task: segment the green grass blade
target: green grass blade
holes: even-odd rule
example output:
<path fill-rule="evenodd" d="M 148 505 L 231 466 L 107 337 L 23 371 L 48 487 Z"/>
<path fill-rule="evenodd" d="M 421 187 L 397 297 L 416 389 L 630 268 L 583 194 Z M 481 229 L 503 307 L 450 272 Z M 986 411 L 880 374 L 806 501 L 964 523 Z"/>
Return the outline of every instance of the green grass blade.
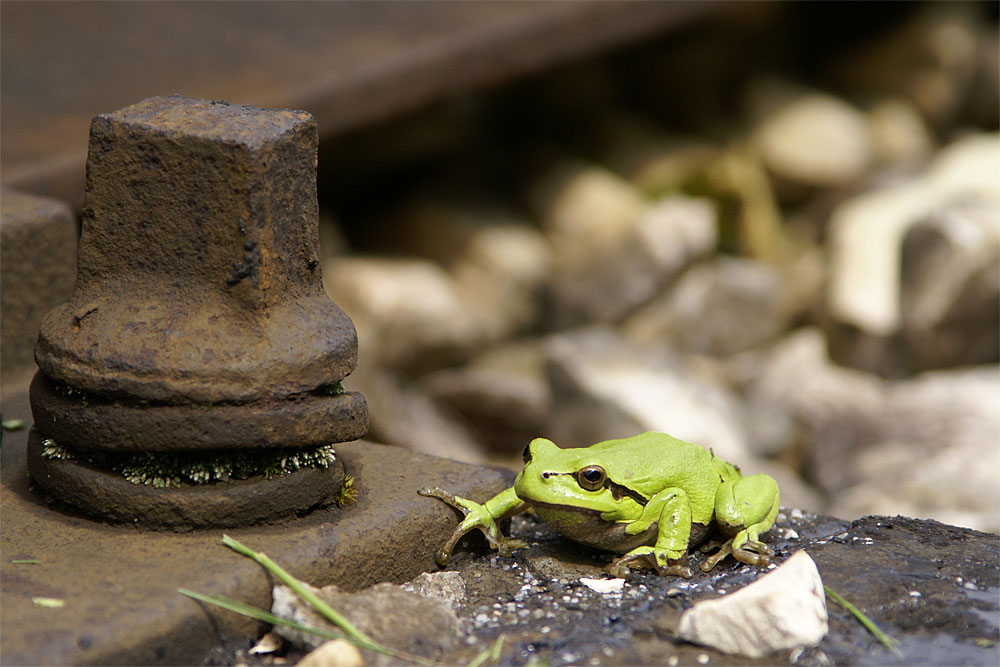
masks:
<path fill-rule="evenodd" d="M 325 639 L 345 639 L 346 637 L 341 633 L 332 632 L 324 629 L 305 626 L 293 621 L 275 615 L 267 611 L 221 595 L 213 594 L 208 595 L 199 593 L 178 587 L 177 592 L 197 600 L 274 625 L 283 625 L 304 632 L 316 635 Z"/>
<path fill-rule="evenodd" d="M 884 633 L 873 621 L 849 602 L 829 587 L 824 585 L 824 589 L 827 595 L 831 599 L 850 613 L 888 649 L 901 658 L 902 654 L 897 647 L 898 641 Z"/>
<path fill-rule="evenodd" d="M 502 633 L 494 643 L 482 651 L 469 663 L 468 667 L 480 667 L 488 660 L 491 665 L 497 665 L 499 661 L 502 647 L 505 638 Z"/>
<path fill-rule="evenodd" d="M 394 657 L 402 658 L 423 664 L 430 664 L 425 660 L 416 656 L 405 655 L 375 642 L 295 578 L 264 554 L 252 550 L 227 535 L 222 535 L 222 543 L 237 552 L 254 560 L 270 572 L 291 589 L 303 600 L 332 623 L 343 631 L 347 637 L 360 647 Z"/>

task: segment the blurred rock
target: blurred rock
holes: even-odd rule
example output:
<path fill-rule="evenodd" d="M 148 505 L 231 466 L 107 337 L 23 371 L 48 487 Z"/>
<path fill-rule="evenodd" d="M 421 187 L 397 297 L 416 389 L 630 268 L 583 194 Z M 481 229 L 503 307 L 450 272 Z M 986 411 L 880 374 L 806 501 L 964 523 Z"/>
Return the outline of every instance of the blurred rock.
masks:
<path fill-rule="evenodd" d="M 358 369 L 346 381 L 347 389 L 360 391 L 367 399 L 369 415 L 369 429 L 367 437 L 376 441 L 401 446 L 419 452 L 470 463 L 484 463 L 487 459 L 485 447 L 454 412 L 430 397 L 419 387 L 391 368 L 373 366 L 362 357 Z"/>
<path fill-rule="evenodd" d="M 647 431 L 660 431 L 714 450 L 716 455 L 749 469 L 753 468 L 742 423 L 743 415 L 740 404 L 721 387 L 689 373 L 676 358 L 661 347 L 645 348 L 629 342 L 609 328 L 595 327 L 555 336 L 546 347 L 553 400 L 550 435 L 561 446 L 584 446 L 609 439 L 626 437 Z"/>
<path fill-rule="evenodd" d="M 445 369 L 430 374 L 421 379 L 419 386 L 428 395 L 459 413 L 463 419 L 493 451 L 519 454 L 528 441 L 543 434 L 549 418 L 551 403 L 550 389 L 544 369 L 544 355 L 541 341 L 531 340 L 504 344 L 476 356 L 465 366 Z"/>
<path fill-rule="evenodd" d="M 465 600 L 467 587 L 465 581 L 459 572 L 451 570 L 431 572 L 422 573 L 409 582 L 400 586 L 404 591 L 411 592 L 422 596 L 442 600 L 454 609 Z"/>
<path fill-rule="evenodd" d="M 688 270 L 671 289 L 630 317 L 622 329 L 629 338 L 645 343 L 668 342 L 685 351 L 724 357 L 763 345 L 776 339 L 787 327 L 790 321 L 791 309 L 786 301 L 783 276 L 775 266 L 749 260 L 720 256 Z"/>
<path fill-rule="evenodd" d="M 744 388 L 747 422 L 752 440 L 773 451 L 804 448 L 807 477 L 817 483 L 830 497 L 829 512 L 835 515 L 898 514 L 934 517 L 983 530 L 997 530 L 1000 495 L 1000 416 L 995 409 L 1000 402 L 1000 369 L 994 366 L 925 374 L 910 380 L 888 382 L 871 374 L 834 365 L 827 358 L 822 333 L 812 328 L 794 334 L 754 362 L 760 370 Z"/>
<path fill-rule="evenodd" d="M 974 78 L 969 87 L 969 93 L 965 106 L 960 115 L 961 119 L 970 126 L 991 130 L 996 130 L 1000 124 L 1000 60 L 997 56 L 1000 51 L 1000 39 L 994 22 L 992 28 L 979 29 Z"/>
<path fill-rule="evenodd" d="M 781 649 L 814 646 L 829 632 L 825 595 L 822 581 L 815 563 L 804 550 L 799 550 L 778 568 L 741 589 L 724 597 L 697 602 L 681 616 L 677 634 L 683 639 L 727 653 L 753 658 L 761 658 Z"/>
<path fill-rule="evenodd" d="M 459 636 L 459 623 L 454 611 L 443 601 L 409 592 L 394 584 L 381 583 L 354 593 L 343 593 L 334 584 L 318 589 L 307 584 L 303 584 L 326 602 L 371 639 L 392 649 L 432 659 L 437 658 L 453 648 Z M 283 584 L 273 588 L 272 614 L 306 626 L 334 630 L 334 626 Z M 322 638 L 277 624 L 274 632 L 297 646 L 315 649 L 327 641 Z M 365 651 L 366 658 L 377 665 L 398 663 L 398 659 Z"/>
<path fill-rule="evenodd" d="M 365 664 L 358 648 L 343 638 L 324 642 L 296 663 L 296 667 L 360 667 Z"/>
<path fill-rule="evenodd" d="M 464 304 L 472 313 L 487 338 L 498 339 L 533 325 L 539 317 L 539 292 L 551 266 L 551 248 L 539 230 L 503 208 L 483 202 L 464 204 L 442 199 L 419 199 L 401 208 L 393 217 L 392 237 L 388 244 L 394 251 L 434 260 L 451 273 Z"/>
<path fill-rule="evenodd" d="M 916 371 L 997 361 L 1000 354 L 1000 198 L 993 200 L 956 201 L 910 228 L 903 240 L 901 263 L 902 270 L 901 317 L 908 367 Z"/>
<path fill-rule="evenodd" d="M 602 161 L 614 171 L 633 183 L 643 192 L 654 197 L 675 192 L 698 179 L 721 154 L 722 149 L 698 137 L 671 135 L 666 133 L 657 125 L 645 119 L 620 115 L 610 121 L 608 145 L 604 149 Z"/>
<path fill-rule="evenodd" d="M 857 516 L 863 514 L 900 514 L 916 517 L 933 517 L 940 521 L 996 533 L 1000 530 L 1000 446 L 1000 411 L 1000 366 L 983 367 L 927 373 L 911 380 L 890 384 L 885 402 L 864 416 L 872 425 L 872 434 L 857 443 L 857 453 L 845 460 L 843 453 L 827 452 L 823 457 L 827 465 L 847 466 L 848 479 L 831 494 L 831 513 L 841 516 Z"/>
<path fill-rule="evenodd" d="M 530 194 L 554 250 L 550 295 L 551 302 L 550 323 L 557 328 L 593 321 L 617 321 L 650 298 L 688 262 L 714 248 L 717 235 L 715 208 L 706 200 L 672 196 L 648 205 L 634 186 L 608 171 L 594 166 L 573 163 L 559 165 L 548 172 Z"/>
<path fill-rule="evenodd" d="M 754 142 L 768 169 L 780 179 L 803 186 L 832 188 L 849 186 L 859 180 L 871 165 L 873 157 L 869 124 L 861 111 L 842 100 L 827 94 L 790 89 L 788 83 L 758 82 L 759 91 L 749 94 L 766 99 L 752 103 L 770 110 L 759 123 L 754 135 Z"/>
<path fill-rule="evenodd" d="M 341 257 L 326 261 L 323 268 L 324 284 L 327 293 L 353 319 L 361 342 L 380 364 L 405 365 L 419 361 L 424 364 L 452 358 L 481 341 L 484 335 L 481 323 L 467 307 L 453 278 L 435 263 L 426 260 L 402 258 Z"/>
<path fill-rule="evenodd" d="M 836 80 L 856 94 L 884 95 L 890 93 L 907 97 L 936 126 L 945 127 L 951 124 L 969 93 L 980 63 L 977 55 L 980 32 L 988 36 L 988 29 L 979 30 L 976 26 L 980 9 L 973 3 L 926 3 L 908 19 L 886 33 L 881 31 L 869 42 L 839 57 L 832 68 Z M 996 61 L 995 50 L 991 58 Z"/>
<path fill-rule="evenodd" d="M 885 374 L 897 374 L 906 370 L 894 337 L 903 330 L 902 303 L 903 299 L 902 270 L 903 241 L 908 231 L 919 222 L 931 218 L 965 217 L 961 211 L 978 210 L 986 222 L 976 224 L 984 230 L 996 225 L 997 206 L 1000 201 L 1000 182 L 995 177 L 1000 171 L 1000 142 L 995 134 L 969 135 L 943 150 L 921 176 L 856 196 L 837 207 L 830 218 L 830 272 L 826 304 L 834 321 L 856 328 L 856 333 L 832 338 L 832 353 L 839 361 Z M 988 255 L 995 232 L 974 234 L 970 239 L 983 249 L 963 249 L 961 244 L 950 244 L 954 251 L 970 253 L 965 257 Z M 907 287 L 909 304 L 921 301 Z"/>
<path fill-rule="evenodd" d="M 799 449 L 804 445 L 810 449 L 821 448 L 835 456 L 851 456 L 850 444 L 858 440 L 857 430 L 872 436 L 875 430 L 857 417 L 884 404 L 884 383 L 879 378 L 857 370 L 836 366 L 829 361 L 824 334 L 817 329 L 808 328 L 794 332 L 765 353 L 745 357 L 732 363 L 750 365 L 739 373 L 746 378 L 742 392 L 746 400 L 745 422 L 755 446 L 761 451 L 772 454 Z M 823 470 L 813 471 L 823 488 L 831 490 L 846 482 L 846 477 L 840 476 L 841 464 L 830 467 L 819 465 Z"/>
<path fill-rule="evenodd" d="M 927 159 L 935 148 L 935 141 L 920 112 L 910 101 L 900 98 L 883 99 L 868 111 L 868 119 L 874 163 L 880 167 L 918 164 Z"/>

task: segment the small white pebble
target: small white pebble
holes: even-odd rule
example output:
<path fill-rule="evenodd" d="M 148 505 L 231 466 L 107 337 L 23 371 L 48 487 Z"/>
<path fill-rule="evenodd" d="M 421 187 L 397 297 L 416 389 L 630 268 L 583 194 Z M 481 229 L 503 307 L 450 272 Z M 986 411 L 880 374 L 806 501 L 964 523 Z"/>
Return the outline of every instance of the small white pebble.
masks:
<path fill-rule="evenodd" d="M 799 534 L 793 529 L 790 528 L 785 531 L 785 539 L 794 540 L 799 538 Z"/>
<path fill-rule="evenodd" d="M 679 663 L 679 657 L 675 655 L 671 655 L 667 662 L 667 663 L 669 667 L 676 667 Z"/>
<path fill-rule="evenodd" d="M 792 510 L 790 515 L 792 519 L 797 519 L 795 520 L 801 519 L 803 518 L 803 514 L 801 510 L 796 508 Z"/>
<path fill-rule="evenodd" d="M 966 582 L 963 586 L 965 589 L 970 590 L 977 590 L 977 586 L 972 582 Z"/>
<path fill-rule="evenodd" d="M 578 581 L 588 588 L 596 592 L 604 594 L 613 593 L 621 593 L 624 587 L 625 580 L 621 578 L 606 579 L 582 578 Z"/>
<path fill-rule="evenodd" d="M 921 593 L 919 591 L 913 590 L 915 591 L 910 591 L 909 594 L 912 597 L 921 597 Z"/>
<path fill-rule="evenodd" d="M 708 663 L 710 660 L 710 656 L 706 653 L 700 653 L 697 657 L 698 663 L 703 665 Z"/>

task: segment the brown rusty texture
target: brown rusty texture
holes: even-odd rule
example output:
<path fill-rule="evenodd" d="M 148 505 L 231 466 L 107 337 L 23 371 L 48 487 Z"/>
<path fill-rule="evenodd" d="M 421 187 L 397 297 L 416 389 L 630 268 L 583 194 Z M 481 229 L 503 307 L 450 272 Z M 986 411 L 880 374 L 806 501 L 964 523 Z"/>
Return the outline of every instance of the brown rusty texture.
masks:
<path fill-rule="evenodd" d="M 0 329 L 0 385 L 16 382 L 23 376 L 25 383 L 34 371 L 33 352 L 39 326 L 46 312 L 72 294 L 76 270 L 76 221 L 66 205 L 53 199 L 33 196 L 4 188 L 0 194 Z"/>
<path fill-rule="evenodd" d="M 172 96 L 151 98 L 120 110 L 95 117 L 92 124 L 76 286 L 71 300 L 51 310 L 42 323 L 34 355 L 41 371 L 30 389 L 34 421 L 41 434 L 78 449 L 109 452 L 220 450 L 241 448 L 314 446 L 357 439 L 367 431 L 367 407 L 359 393 L 341 393 L 336 386 L 356 365 L 357 339 L 352 322 L 323 291 L 318 252 L 318 209 L 315 180 L 318 138 L 313 116 L 303 111 L 273 110 Z M 49 492 L 72 503 L 81 483 L 50 482 Z M 117 486 L 107 492 L 122 498 L 129 488 Z"/>

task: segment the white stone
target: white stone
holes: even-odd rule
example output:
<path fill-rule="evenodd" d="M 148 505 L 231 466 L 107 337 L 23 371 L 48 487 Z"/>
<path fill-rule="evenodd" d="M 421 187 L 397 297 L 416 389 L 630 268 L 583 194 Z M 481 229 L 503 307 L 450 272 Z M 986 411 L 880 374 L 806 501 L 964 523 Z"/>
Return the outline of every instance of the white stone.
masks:
<path fill-rule="evenodd" d="M 782 106 L 765 120 L 758 129 L 756 137 L 764 161 L 771 170 L 784 178 L 807 185 L 823 187 L 846 186 L 865 173 L 872 159 L 868 121 L 861 112 L 843 101 L 829 95 L 817 93 L 806 93 Z"/>
<path fill-rule="evenodd" d="M 309 653 L 297 663 L 297 667 L 360 667 L 364 662 L 359 650 L 351 643 L 343 639 L 338 639 L 325 642 L 317 648 Z"/>
<path fill-rule="evenodd" d="M 579 580 L 583 585 L 592 590 L 601 594 L 620 593 L 623 591 L 625 580 L 621 578 L 603 579 L 588 578 L 584 577 Z"/>
<path fill-rule="evenodd" d="M 963 138 L 942 151 L 921 177 L 858 195 L 839 205 L 830 217 L 830 274 L 827 301 L 830 312 L 837 320 L 854 325 L 871 334 L 885 336 L 898 332 L 902 320 L 900 304 L 902 241 L 908 230 L 930 213 L 961 199 L 985 201 L 997 205 L 1000 199 L 1000 138 L 995 134 L 981 134 Z"/>
<path fill-rule="evenodd" d="M 817 644 L 828 633 L 828 620 L 823 584 L 815 564 L 805 551 L 798 551 L 778 568 L 742 589 L 723 598 L 699 602 L 681 616 L 678 633 L 683 639 L 727 653 L 753 658 L 763 657 L 774 651 Z"/>

